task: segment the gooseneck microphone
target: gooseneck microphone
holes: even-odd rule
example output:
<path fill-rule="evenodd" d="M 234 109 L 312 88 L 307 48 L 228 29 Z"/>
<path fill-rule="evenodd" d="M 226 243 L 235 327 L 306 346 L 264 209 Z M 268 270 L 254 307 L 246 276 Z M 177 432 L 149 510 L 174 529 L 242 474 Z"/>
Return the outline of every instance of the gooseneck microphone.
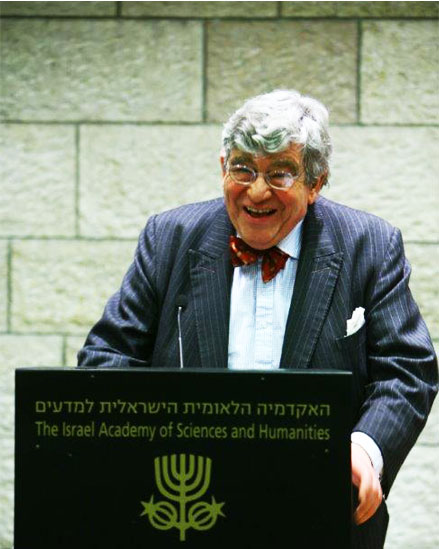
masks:
<path fill-rule="evenodd" d="M 183 309 L 187 306 L 188 300 L 186 296 L 181 294 L 177 296 L 176 304 L 177 308 L 177 315 L 178 333 L 179 353 L 180 369 L 182 369 L 184 364 L 183 361 L 183 346 L 182 342 L 181 319 L 181 313 Z"/>

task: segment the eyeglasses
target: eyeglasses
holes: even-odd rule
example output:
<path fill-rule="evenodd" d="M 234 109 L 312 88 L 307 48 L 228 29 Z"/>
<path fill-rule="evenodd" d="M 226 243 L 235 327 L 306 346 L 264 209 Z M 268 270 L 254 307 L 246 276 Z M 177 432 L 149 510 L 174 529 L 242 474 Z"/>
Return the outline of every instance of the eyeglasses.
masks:
<path fill-rule="evenodd" d="M 249 166 L 237 164 L 228 168 L 227 173 L 234 182 L 241 185 L 248 186 L 255 182 L 259 175 L 262 175 L 267 185 L 273 189 L 285 191 L 292 187 L 300 176 L 300 174 L 291 173 L 290 171 L 280 168 L 275 168 L 265 173 L 256 171 Z"/>

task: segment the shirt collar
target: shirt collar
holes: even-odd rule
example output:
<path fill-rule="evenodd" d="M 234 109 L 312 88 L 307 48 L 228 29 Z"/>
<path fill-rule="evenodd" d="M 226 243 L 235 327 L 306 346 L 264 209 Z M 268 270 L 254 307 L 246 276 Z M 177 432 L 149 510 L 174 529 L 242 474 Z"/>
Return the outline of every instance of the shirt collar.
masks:
<path fill-rule="evenodd" d="M 303 227 L 303 218 L 290 232 L 287 236 L 278 243 L 277 246 L 279 249 L 286 253 L 291 257 L 297 259 L 299 258 L 301 248 Z"/>

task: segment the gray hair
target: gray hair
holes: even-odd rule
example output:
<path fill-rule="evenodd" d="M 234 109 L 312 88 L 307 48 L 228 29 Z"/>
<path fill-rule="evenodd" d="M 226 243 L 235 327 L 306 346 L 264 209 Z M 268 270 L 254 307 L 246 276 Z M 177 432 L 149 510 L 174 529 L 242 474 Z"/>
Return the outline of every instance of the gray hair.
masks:
<path fill-rule="evenodd" d="M 234 113 L 224 125 L 222 136 L 223 148 L 226 164 L 233 148 L 252 154 L 270 154 L 283 151 L 292 143 L 301 145 L 306 185 L 313 187 L 318 177 L 325 174 L 324 184 L 327 183 L 329 172 L 329 158 L 332 151 L 331 141 L 328 130 L 328 111 L 322 103 L 308 96 L 304 96 L 294 90 L 274 90 L 272 92 L 254 97 L 246 101 L 243 106 Z"/>

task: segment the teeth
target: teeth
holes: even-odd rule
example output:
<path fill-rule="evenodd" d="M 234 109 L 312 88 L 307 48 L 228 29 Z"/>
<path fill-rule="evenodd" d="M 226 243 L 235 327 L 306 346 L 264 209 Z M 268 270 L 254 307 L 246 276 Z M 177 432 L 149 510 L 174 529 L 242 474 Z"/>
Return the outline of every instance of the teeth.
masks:
<path fill-rule="evenodd" d="M 274 211 L 271 209 L 257 209 L 249 207 L 246 207 L 247 210 L 252 213 L 259 214 L 268 214 Z"/>

